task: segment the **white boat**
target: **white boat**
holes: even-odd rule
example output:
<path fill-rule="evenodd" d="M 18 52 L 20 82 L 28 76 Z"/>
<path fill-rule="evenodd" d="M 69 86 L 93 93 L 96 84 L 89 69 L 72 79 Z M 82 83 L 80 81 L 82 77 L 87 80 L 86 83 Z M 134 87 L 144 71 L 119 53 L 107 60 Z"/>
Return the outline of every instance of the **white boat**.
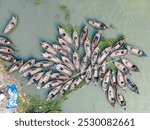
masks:
<path fill-rule="evenodd" d="M 118 70 L 117 75 L 117 82 L 119 87 L 123 89 L 125 89 L 125 83 L 124 76 L 122 72 Z"/>
<path fill-rule="evenodd" d="M 116 61 L 113 62 L 118 69 L 119 70 L 124 74 L 128 74 L 129 72 L 129 71 L 123 64 Z"/>
<path fill-rule="evenodd" d="M 50 91 L 47 97 L 46 101 L 48 101 L 55 97 L 59 92 L 62 87 L 62 85 L 58 86 Z"/>
<path fill-rule="evenodd" d="M 72 73 L 70 69 L 64 65 L 60 64 L 56 64 L 58 65 L 55 65 L 56 69 L 57 70 L 62 74 L 68 76 L 72 76 Z"/>
<path fill-rule="evenodd" d="M 13 16 L 12 18 L 6 26 L 3 33 L 6 34 L 10 33 L 11 32 L 15 29 L 17 25 L 19 20 L 18 17 L 19 16 Z"/>
<path fill-rule="evenodd" d="M 107 26 L 103 23 L 99 21 L 93 20 L 89 20 L 88 22 L 90 26 L 94 27 L 94 28 L 103 30 L 108 29 L 108 26 Z"/>
<path fill-rule="evenodd" d="M 43 57 L 51 62 L 53 62 L 55 64 L 62 63 L 62 62 L 58 57 L 51 54 L 47 52 L 43 53 L 40 54 L 43 56 Z"/>
<path fill-rule="evenodd" d="M 27 84 L 29 86 L 32 84 L 34 84 L 38 82 L 42 76 L 43 76 L 44 72 L 40 72 L 32 76 L 29 80 Z"/>
<path fill-rule="evenodd" d="M 138 88 L 134 82 L 130 79 L 128 75 L 125 75 L 124 78 L 127 85 L 130 90 L 138 94 L 139 94 L 139 92 Z"/>
<path fill-rule="evenodd" d="M 123 58 L 121 59 L 124 65 L 130 70 L 137 72 L 139 72 L 139 68 L 134 64 L 132 62 L 125 58 Z"/>
<path fill-rule="evenodd" d="M 54 54 L 52 55 L 57 55 L 57 52 L 54 50 L 53 46 L 46 42 L 40 42 L 41 47 L 42 47 L 49 53 Z"/>
<path fill-rule="evenodd" d="M 25 63 L 23 64 L 25 65 L 21 65 L 23 66 L 19 69 L 19 73 L 23 73 L 27 70 L 33 67 L 36 61 L 35 59 L 31 59 L 29 60 Z"/>
<path fill-rule="evenodd" d="M 14 44 L 7 38 L 4 38 L 6 37 L 0 35 L 0 43 L 1 45 L 10 46 Z"/>
<path fill-rule="evenodd" d="M 70 36 L 69 35 L 66 30 L 60 27 L 58 27 L 59 32 L 61 37 L 67 42 L 70 44 L 72 44 L 72 40 Z"/>
<path fill-rule="evenodd" d="M 9 69 L 8 74 L 12 73 L 20 69 L 23 64 L 23 60 L 20 60 L 18 61 Z"/>
<path fill-rule="evenodd" d="M 108 93 L 108 100 L 110 104 L 114 107 L 116 102 L 116 94 L 114 88 L 110 85 L 109 84 Z"/>
<path fill-rule="evenodd" d="M 64 82 L 61 80 L 52 80 L 54 81 L 50 81 L 43 86 L 42 88 L 53 88 L 58 86 L 62 84 Z"/>
<path fill-rule="evenodd" d="M 84 44 L 84 48 L 85 52 L 89 59 L 91 56 L 92 52 L 91 48 L 91 44 L 88 38 L 87 38 Z"/>
<path fill-rule="evenodd" d="M 125 110 L 126 110 L 126 103 L 125 99 L 123 95 L 119 89 L 117 89 L 116 94 L 116 98 L 119 105 Z"/>
<path fill-rule="evenodd" d="M 117 50 L 113 52 L 112 52 L 110 56 L 113 58 L 118 58 L 124 56 L 128 54 L 128 50 L 126 49 L 120 49 L 122 50 Z"/>
<path fill-rule="evenodd" d="M 91 43 L 92 45 L 92 51 L 97 47 L 98 47 L 99 44 L 102 36 L 102 31 L 98 31 L 95 35 Z"/>
<path fill-rule="evenodd" d="M 60 92 L 63 96 L 69 89 L 71 84 L 72 84 L 73 80 L 74 79 L 70 80 L 62 86 L 61 90 L 60 91 Z"/>
<path fill-rule="evenodd" d="M 73 63 L 77 71 L 81 70 L 80 69 L 80 62 L 79 57 L 76 51 L 75 53 L 74 51 L 73 56 Z"/>
<path fill-rule="evenodd" d="M 107 91 L 110 84 L 110 77 L 111 71 L 109 70 L 105 75 L 103 80 L 102 83 L 102 87 L 103 91 Z"/>
<path fill-rule="evenodd" d="M 98 60 L 98 64 L 101 65 L 110 54 L 111 52 L 112 47 L 109 47 L 105 48 L 99 56 L 97 62 Z"/>
<path fill-rule="evenodd" d="M 87 55 L 85 55 L 82 60 L 81 62 L 80 69 L 81 74 L 84 73 L 85 73 L 86 68 L 87 70 L 88 64 L 88 59 Z"/>
<path fill-rule="evenodd" d="M 71 52 L 71 49 L 69 44 L 62 38 L 58 38 L 58 42 L 59 42 L 61 47 L 69 53 Z"/>
<path fill-rule="evenodd" d="M 93 67 L 94 65 L 97 61 L 99 54 L 99 47 L 96 47 L 93 52 L 91 56 L 91 63 Z"/>
<path fill-rule="evenodd" d="M 69 79 L 71 77 L 63 75 L 59 73 L 52 73 L 51 76 L 51 78 L 55 79 L 59 79 L 64 81 Z"/>
<path fill-rule="evenodd" d="M 75 66 L 73 64 L 70 60 L 70 59 L 64 56 L 62 56 L 62 60 L 65 65 L 70 69 L 73 71 L 75 70 Z"/>
<path fill-rule="evenodd" d="M 8 54 L 0 53 L 0 59 L 13 63 L 15 63 L 17 61 L 15 57 L 12 55 Z"/>
<path fill-rule="evenodd" d="M 102 81 L 105 75 L 107 67 L 106 62 L 105 60 L 101 66 L 100 65 L 99 75 L 99 79 Z"/>
<path fill-rule="evenodd" d="M 78 84 L 79 86 L 82 81 L 83 81 L 80 77 L 76 79 L 72 82 L 72 83 L 70 87 L 70 90 L 72 90 L 78 87 Z"/>
<path fill-rule="evenodd" d="M 92 70 L 91 64 L 87 69 L 86 72 L 85 80 L 86 84 L 89 84 L 90 83 L 92 79 L 92 73 L 93 75 Z"/>
<path fill-rule="evenodd" d="M 32 68 L 28 70 L 23 73 L 22 76 L 27 77 L 28 76 L 32 76 L 42 71 L 44 69 L 42 68 Z"/>
<path fill-rule="evenodd" d="M 112 52 L 117 50 L 121 48 L 125 43 L 125 39 L 122 39 L 117 42 L 115 44 L 112 48 Z"/>
<path fill-rule="evenodd" d="M 80 45 L 79 40 L 79 39 L 78 35 L 76 31 L 74 31 L 73 34 L 73 43 L 77 51 L 78 50 L 79 50 Z"/>
<path fill-rule="evenodd" d="M 127 48 L 129 52 L 137 56 L 142 57 L 147 57 L 147 54 L 145 52 L 138 48 L 131 45 L 126 44 L 126 48 Z"/>
<path fill-rule="evenodd" d="M 62 47 L 56 44 L 53 44 L 53 48 L 56 49 L 54 50 L 60 54 L 67 56 L 68 54 Z"/>
<path fill-rule="evenodd" d="M 37 88 L 38 89 L 42 88 L 49 80 L 51 76 L 52 72 L 51 70 L 49 71 L 44 74 L 43 75 L 40 79 L 37 85 L 38 85 Z"/>
<path fill-rule="evenodd" d="M 34 66 L 34 67 L 41 68 L 45 68 L 50 67 L 54 65 L 54 63 L 49 61 L 41 61 L 37 62 Z"/>
<path fill-rule="evenodd" d="M 111 81 L 110 79 L 112 87 L 116 88 L 117 84 L 116 73 L 115 71 L 112 71 L 111 76 Z"/>
<path fill-rule="evenodd" d="M 0 46 L 0 53 L 1 53 L 14 54 L 15 52 L 15 50 L 9 47 L 4 46 Z"/>
<path fill-rule="evenodd" d="M 88 27 L 86 25 L 81 32 L 80 39 L 80 44 L 84 44 L 84 43 L 86 40 L 88 36 Z"/>
<path fill-rule="evenodd" d="M 93 71 L 92 78 L 93 82 L 98 82 L 99 76 L 99 69 L 98 64 L 95 64 L 92 70 Z"/>

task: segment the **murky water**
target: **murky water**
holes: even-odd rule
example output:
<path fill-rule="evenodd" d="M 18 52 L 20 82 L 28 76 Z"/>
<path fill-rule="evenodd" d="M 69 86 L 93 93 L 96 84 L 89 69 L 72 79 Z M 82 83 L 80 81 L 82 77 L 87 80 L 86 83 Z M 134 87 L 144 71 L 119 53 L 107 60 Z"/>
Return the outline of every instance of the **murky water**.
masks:
<path fill-rule="evenodd" d="M 58 34 L 57 25 L 61 23 L 69 23 L 73 25 L 81 26 L 86 23 L 87 18 L 95 18 L 99 19 L 103 21 L 108 25 L 113 24 L 115 28 L 105 32 L 105 36 L 110 37 L 115 37 L 120 34 L 124 34 L 127 38 L 128 42 L 137 46 L 141 48 L 150 56 L 150 48 L 149 44 L 150 38 L 149 36 L 150 32 L 150 1 L 148 0 L 93 0 L 95 1 L 87 0 L 42 0 L 41 4 L 35 7 L 34 0 L 0 0 L 0 35 L 4 27 L 12 15 L 18 15 L 20 19 L 19 24 L 15 31 L 8 36 L 15 44 L 19 52 L 16 54 L 18 58 L 29 59 L 30 57 L 34 57 L 40 60 L 43 57 L 39 54 L 43 51 L 40 47 L 39 44 L 40 41 L 45 40 L 52 43 L 56 41 L 56 37 Z M 115 109 L 111 107 L 107 100 L 106 94 L 101 89 L 100 85 L 95 86 L 91 84 L 86 86 L 72 94 L 68 96 L 68 100 L 66 100 L 62 106 L 63 112 L 124 112 L 117 104 Z M 150 58 L 141 58 L 129 55 L 130 59 L 136 64 L 140 67 L 140 73 L 136 73 L 132 74 L 132 78 L 139 87 L 140 95 L 135 94 L 128 90 L 124 93 L 127 103 L 127 112 L 150 112 L 150 88 L 149 84 L 150 78 Z M 44 98 L 48 92 L 48 90 L 36 90 L 36 87 L 34 85 L 29 88 L 25 87 L 27 82 L 24 78 L 17 74 L 18 77 L 23 81 L 24 89 L 28 94 L 36 95 L 40 95 Z M 59 7 L 61 4 L 65 5 L 69 8 L 70 12 L 70 21 L 66 22 L 62 13 Z"/>

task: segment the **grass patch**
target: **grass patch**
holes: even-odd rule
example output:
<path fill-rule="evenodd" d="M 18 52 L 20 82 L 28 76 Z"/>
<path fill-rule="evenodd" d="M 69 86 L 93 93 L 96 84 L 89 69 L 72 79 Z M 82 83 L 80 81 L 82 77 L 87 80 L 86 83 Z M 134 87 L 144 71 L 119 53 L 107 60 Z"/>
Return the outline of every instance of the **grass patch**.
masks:
<path fill-rule="evenodd" d="M 70 12 L 69 8 L 65 5 L 60 5 L 60 10 L 64 15 L 65 22 L 66 20 L 68 22 L 70 19 Z"/>
<path fill-rule="evenodd" d="M 40 5 L 42 2 L 42 0 L 35 0 L 35 5 Z"/>

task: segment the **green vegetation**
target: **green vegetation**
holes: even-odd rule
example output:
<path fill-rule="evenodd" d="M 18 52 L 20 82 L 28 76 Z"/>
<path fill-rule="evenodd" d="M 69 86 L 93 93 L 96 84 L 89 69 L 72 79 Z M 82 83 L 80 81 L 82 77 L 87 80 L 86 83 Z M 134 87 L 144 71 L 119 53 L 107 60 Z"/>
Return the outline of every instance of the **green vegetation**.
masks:
<path fill-rule="evenodd" d="M 70 19 L 70 12 L 69 8 L 65 5 L 60 5 L 60 9 L 61 11 L 64 15 L 64 19 L 67 21 L 71 20 Z"/>
<path fill-rule="evenodd" d="M 108 26 L 112 29 L 115 29 L 115 26 L 112 24 L 111 24 Z"/>
<path fill-rule="evenodd" d="M 35 0 L 35 5 L 40 5 L 42 1 L 43 0 Z"/>
<path fill-rule="evenodd" d="M 66 24 L 61 24 L 60 27 L 65 29 L 71 36 L 74 30 L 79 34 L 80 34 L 80 27 L 76 26 L 73 26 L 69 24 L 65 25 Z"/>
<path fill-rule="evenodd" d="M 57 98 L 56 100 L 47 101 L 43 101 L 38 97 L 22 96 L 20 96 L 19 99 L 19 110 L 20 112 L 31 113 L 48 113 L 61 112 L 61 111 L 60 107 L 64 99 Z"/>

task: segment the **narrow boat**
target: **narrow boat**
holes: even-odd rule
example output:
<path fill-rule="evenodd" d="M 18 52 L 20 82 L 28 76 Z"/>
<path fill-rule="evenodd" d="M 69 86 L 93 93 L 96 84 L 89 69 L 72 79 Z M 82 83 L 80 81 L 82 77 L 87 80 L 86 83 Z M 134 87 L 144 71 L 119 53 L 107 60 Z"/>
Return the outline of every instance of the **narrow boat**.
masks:
<path fill-rule="evenodd" d="M 62 63 L 62 62 L 58 57 L 51 54 L 47 52 L 43 53 L 40 54 L 43 56 L 43 57 L 51 62 L 55 63 L 53 64 Z"/>
<path fill-rule="evenodd" d="M 35 59 L 31 59 L 29 60 L 25 63 L 23 64 L 25 65 L 21 65 L 23 66 L 19 69 L 19 73 L 23 73 L 27 70 L 33 67 L 36 61 Z"/>
<path fill-rule="evenodd" d="M 112 48 L 112 52 L 117 50 L 121 48 L 125 43 L 125 39 L 122 39 L 117 42 L 115 44 Z"/>
<path fill-rule="evenodd" d="M 82 81 L 83 81 L 80 77 L 76 79 L 72 82 L 72 83 L 70 87 L 70 90 L 72 90 L 76 88 L 77 86 L 78 88 L 78 84 L 79 86 Z"/>
<path fill-rule="evenodd" d="M 132 62 L 125 58 L 123 58 L 121 59 L 124 65 L 130 70 L 137 72 L 139 72 L 139 68 L 134 64 Z"/>
<path fill-rule="evenodd" d="M 123 64 L 116 61 L 114 62 L 113 62 L 118 69 L 119 70 L 123 73 L 126 74 L 130 73 L 129 72 L 129 71 Z"/>
<path fill-rule="evenodd" d="M 116 98 L 119 105 L 125 110 L 126 110 L 126 103 L 125 99 L 123 95 L 119 89 L 117 89 L 116 92 Z"/>
<path fill-rule="evenodd" d="M 99 69 L 98 64 L 95 64 L 92 70 L 93 72 L 92 76 L 93 82 L 98 82 L 99 76 Z"/>
<path fill-rule="evenodd" d="M 84 48 L 85 52 L 89 59 L 91 56 L 92 52 L 91 48 L 91 44 L 88 38 L 87 38 L 84 44 Z"/>
<path fill-rule="evenodd" d="M 50 91 L 47 97 L 46 101 L 48 101 L 55 97 L 59 92 L 62 87 L 62 85 L 58 86 Z"/>
<path fill-rule="evenodd" d="M 123 89 L 125 89 L 125 83 L 124 76 L 122 72 L 118 70 L 117 75 L 117 82 L 119 87 Z"/>
<path fill-rule="evenodd" d="M 92 51 L 99 45 L 102 35 L 102 31 L 98 31 L 95 35 L 93 39 L 91 45 L 92 43 Z"/>
<path fill-rule="evenodd" d="M 53 47 L 53 46 L 46 42 L 40 42 L 41 47 L 42 47 L 49 53 L 54 54 L 52 55 L 57 55 L 57 53 Z"/>
<path fill-rule="evenodd" d="M 108 56 L 110 55 L 112 47 L 107 47 L 107 48 L 103 50 L 101 54 L 99 55 L 98 60 L 97 60 L 99 65 L 101 65 Z"/>
<path fill-rule="evenodd" d="M 73 63 L 77 71 L 79 72 L 80 68 L 80 62 L 79 57 L 76 51 L 75 53 L 74 51 L 73 56 Z"/>
<path fill-rule="evenodd" d="M 53 66 L 55 64 L 53 62 L 45 61 L 41 61 L 37 62 L 34 66 L 34 67 L 41 68 L 45 68 Z"/>
<path fill-rule="evenodd" d="M 99 79 L 102 81 L 105 75 L 107 67 L 106 62 L 105 60 L 102 65 L 100 67 L 99 75 Z"/>
<path fill-rule="evenodd" d="M 80 45 L 79 40 L 79 39 L 78 35 L 76 31 L 74 31 L 73 34 L 73 43 L 77 51 L 78 50 L 79 50 Z"/>
<path fill-rule="evenodd" d="M 92 66 L 91 65 L 87 68 L 86 73 L 85 80 L 86 84 L 89 84 L 91 82 L 92 78 Z"/>
<path fill-rule="evenodd" d="M 42 88 L 49 80 L 51 76 L 52 72 L 51 70 L 49 71 L 44 74 L 43 75 L 40 79 L 37 85 L 38 85 L 37 88 L 38 89 Z"/>
<path fill-rule="evenodd" d="M 126 83 L 130 90 L 138 94 L 139 94 L 139 92 L 138 88 L 134 82 L 127 76 L 129 75 L 125 75 L 124 78 Z"/>
<path fill-rule="evenodd" d="M 118 58 L 124 56 L 128 54 L 128 50 L 126 49 L 120 49 L 122 50 L 117 50 L 113 52 L 112 52 L 110 56 L 113 58 Z"/>
<path fill-rule="evenodd" d="M 88 28 L 89 27 L 85 26 L 82 31 L 80 37 L 80 44 L 84 44 L 84 43 L 86 40 L 88 36 Z"/>
<path fill-rule="evenodd" d="M 54 48 L 57 53 L 58 51 L 58 53 L 63 55 L 66 56 L 68 55 L 66 51 L 60 46 L 56 44 L 53 44 L 53 48 Z"/>
<path fill-rule="evenodd" d="M 0 54 L 0 59 L 13 63 L 15 63 L 16 62 L 16 58 L 12 55 L 1 53 Z"/>
<path fill-rule="evenodd" d="M 91 56 L 91 65 L 94 66 L 94 65 L 97 61 L 99 54 L 99 47 L 96 47 L 93 52 Z"/>
<path fill-rule="evenodd" d="M 72 76 L 72 73 L 70 69 L 64 65 L 60 64 L 56 64 L 58 65 L 55 65 L 56 69 L 57 70 L 62 74 L 68 76 Z"/>
<path fill-rule="evenodd" d="M 32 76 L 29 80 L 27 84 L 29 86 L 32 84 L 34 84 L 38 82 L 42 76 L 43 76 L 44 72 L 40 72 Z"/>
<path fill-rule="evenodd" d="M 1 45 L 10 46 L 14 44 L 9 40 L 9 39 L 4 37 L 0 35 L 0 43 Z"/>
<path fill-rule="evenodd" d="M 129 52 L 137 56 L 142 57 L 147 57 L 147 54 L 145 52 L 138 48 L 131 45 L 126 44 L 126 48 L 127 48 Z"/>
<path fill-rule="evenodd" d="M 58 27 L 59 32 L 61 37 L 67 42 L 70 44 L 72 44 L 72 40 L 70 36 L 69 35 L 66 30 L 60 27 Z"/>
<path fill-rule="evenodd" d="M 43 86 L 42 88 L 53 88 L 58 86 L 62 84 L 64 82 L 61 80 L 52 80 L 54 81 L 50 81 Z"/>
<path fill-rule="evenodd" d="M 63 75 L 59 73 L 52 73 L 51 76 L 51 78 L 55 79 L 59 79 L 64 81 L 69 79 L 71 77 Z"/>
<path fill-rule="evenodd" d="M 63 85 L 60 91 L 61 94 L 63 95 L 69 90 L 71 83 L 72 85 L 73 79 L 69 81 Z"/>
<path fill-rule="evenodd" d="M 6 26 L 3 33 L 6 34 L 10 33 L 11 32 L 15 29 L 17 25 L 19 20 L 18 17 L 19 16 L 13 16 L 12 18 Z"/>
<path fill-rule="evenodd" d="M 87 69 L 88 65 L 88 59 L 87 55 L 85 55 L 82 60 L 81 62 L 80 69 L 81 75 L 84 74 L 86 69 Z"/>
<path fill-rule="evenodd" d="M 93 20 L 89 20 L 88 22 L 90 26 L 92 26 L 94 28 L 103 30 L 108 29 L 108 26 L 107 26 L 103 23 L 99 21 Z"/>
<path fill-rule="evenodd" d="M 8 74 L 15 72 L 20 69 L 23 64 L 23 60 L 20 60 L 18 61 L 9 69 Z"/>
<path fill-rule="evenodd" d="M 62 60 L 65 65 L 70 69 L 73 71 L 75 70 L 75 66 L 73 64 L 70 60 L 70 59 L 64 56 L 62 56 Z"/>
<path fill-rule="evenodd" d="M 110 77 L 111 71 L 109 70 L 105 75 L 103 80 L 102 83 L 102 87 L 103 91 L 107 91 L 110 84 Z"/>
<path fill-rule="evenodd" d="M 116 102 L 116 96 L 115 89 L 110 85 L 109 84 L 108 93 L 108 100 L 110 104 L 114 107 Z"/>
<path fill-rule="evenodd" d="M 111 81 L 110 79 L 112 87 L 116 88 L 117 84 L 116 73 L 115 71 L 112 71 L 111 76 Z"/>
<path fill-rule="evenodd" d="M 60 38 L 58 38 L 58 42 L 60 43 L 61 47 L 69 53 L 71 52 L 71 50 L 70 46 L 64 39 Z"/>
<path fill-rule="evenodd" d="M 0 46 L 0 53 L 1 53 L 14 54 L 15 52 L 15 50 L 9 47 L 4 46 Z"/>
<path fill-rule="evenodd" d="M 32 68 L 28 70 L 23 73 L 22 76 L 27 77 L 28 76 L 32 76 L 42 71 L 44 69 L 42 68 Z"/>

